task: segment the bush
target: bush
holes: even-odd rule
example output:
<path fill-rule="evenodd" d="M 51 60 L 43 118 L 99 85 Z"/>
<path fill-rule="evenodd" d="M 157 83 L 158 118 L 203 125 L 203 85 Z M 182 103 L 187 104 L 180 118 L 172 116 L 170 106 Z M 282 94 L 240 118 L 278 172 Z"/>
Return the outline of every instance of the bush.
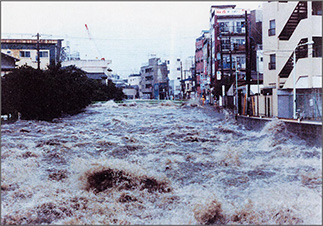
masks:
<path fill-rule="evenodd" d="M 1 78 L 2 114 L 9 114 L 16 116 L 19 111 L 21 114 L 21 118 L 27 120 L 43 120 L 50 121 L 55 118 L 60 117 L 65 114 L 75 114 L 80 112 L 94 100 L 106 100 L 113 99 L 118 100 L 124 96 L 119 94 L 120 90 L 116 89 L 114 84 L 109 86 L 103 86 L 97 82 L 87 78 L 85 72 L 73 66 L 63 68 L 59 65 L 49 66 L 47 70 L 38 70 L 27 66 L 23 66 L 6 75 Z"/>
<path fill-rule="evenodd" d="M 105 101 L 110 100 L 112 99 L 116 101 L 120 101 L 124 99 L 126 97 L 121 88 L 116 87 L 114 83 L 109 81 L 108 86 L 101 84 L 101 82 L 97 81 L 93 81 L 97 84 L 94 85 L 95 87 L 92 98 L 93 101 Z"/>

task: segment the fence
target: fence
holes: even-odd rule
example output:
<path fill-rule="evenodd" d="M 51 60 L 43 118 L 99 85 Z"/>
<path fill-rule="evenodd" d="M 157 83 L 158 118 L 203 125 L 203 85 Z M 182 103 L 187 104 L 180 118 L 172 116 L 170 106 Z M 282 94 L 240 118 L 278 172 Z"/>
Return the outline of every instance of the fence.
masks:
<path fill-rule="evenodd" d="M 317 92 L 313 91 L 315 92 L 308 93 L 302 92 L 304 93 L 298 93 L 296 96 L 296 111 L 297 117 L 308 120 L 322 120 L 322 93 Z M 278 116 L 282 118 L 293 118 L 293 96 L 292 92 L 287 94 L 279 95 L 278 98 Z"/>
<path fill-rule="evenodd" d="M 305 119 L 312 120 L 322 120 L 322 93 L 312 93 L 308 94 L 304 93 L 302 94 L 297 94 L 296 97 L 296 107 L 298 116 Z"/>

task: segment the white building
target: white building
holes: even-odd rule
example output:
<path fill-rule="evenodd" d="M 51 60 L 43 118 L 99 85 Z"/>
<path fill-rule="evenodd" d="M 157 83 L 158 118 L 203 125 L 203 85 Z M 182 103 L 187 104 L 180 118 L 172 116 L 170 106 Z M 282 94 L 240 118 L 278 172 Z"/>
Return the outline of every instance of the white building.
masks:
<path fill-rule="evenodd" d="M 168 60 L 167 63 L 167 68 L 169 72 L 169 81 L 170 79 L 169 86 L 169 92 L 170 97 L 179 98 L 181 97 L 181 80 L 183 75 L 182 66 L 182 62 L 180 58 L 175 59 L 177 60 Z"/>
<path fill-rule="evenodd" d="M 131 86 L 137 86 L 139 87 L 141 79 L 141 75 L 139 74 L 132 74 L 128 76 L 128 84 Z"/>
<path fill-rule="evenodd" d="M 321 101 L 322 99 L 322 1 L 298 1 L 294 2 L 280 1 L 271 1 L 263 3 L 263 41 L 264 63 L 264 88 L 263 90 L 265 106 L 263 110 L 264 114 L 270 116 L 277 116 L 283 118 L 290 118 L 294 117 L 298 114 L 303 117 L 309 119 L 321 119 L 322 111 Z M 296 96 L 296 107 L 293 101 Z M 294 95 L 294 88 L 295 88 L 297 95 Z M 295 56 L 296 62 L 293 61 Z"/>
<path fill-rule="evenodd" d="M 128 76 L 128 83 L 129 87 L 127 89 L 123 89 L 124 93 L 128 96 L 132 95 L 131 99 L 139 98 L 139 92 L 140 84 L 142 79 L 141 74 L 132 74 Z"/>
<path fill-rule="evenodd" d="M 79 68 L 86 72 L 87 76 L 92 79 L 101 80 L 103 84 L 107 84 L 108 80 L 112 78 L 111 71 L 112 71 L 109 66 L 112 62 L 111 60 L 68 60 L 70 61 L 66 61 L 62 62 L 62 66 L 67 66 L 74 65 Z"/>

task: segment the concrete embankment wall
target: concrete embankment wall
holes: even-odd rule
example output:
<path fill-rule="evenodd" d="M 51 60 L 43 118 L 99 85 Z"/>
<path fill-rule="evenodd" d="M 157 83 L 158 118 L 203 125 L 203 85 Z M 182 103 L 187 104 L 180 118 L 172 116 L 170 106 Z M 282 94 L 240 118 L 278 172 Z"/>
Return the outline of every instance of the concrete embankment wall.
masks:
<path fill-rule="evenodd" d="M 322 125 L 318 123 L 300 122 L 295 121 L 285 120 L 282 119 L 286 126 L 287 131 L 288 131 L 296 135 L 307 142 L 310 145 L 318 146 L 322 146 Z M 236 119 L 238 123 L 242 124 L 248 129 L 258 131 L 262 130 L 262 129 L 266 124 L 272 120 L 273 119 L 267 118 L 261 118 L 251 117 L 241 116 L 237 116 Z"/>

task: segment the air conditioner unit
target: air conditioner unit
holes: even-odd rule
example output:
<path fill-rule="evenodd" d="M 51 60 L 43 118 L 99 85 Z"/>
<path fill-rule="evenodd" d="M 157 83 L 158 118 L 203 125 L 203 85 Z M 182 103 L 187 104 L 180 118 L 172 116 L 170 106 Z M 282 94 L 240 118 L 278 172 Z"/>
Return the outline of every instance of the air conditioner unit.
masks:
<path fill-rule="evenodd" d="M 245 33 L 245 27 L 242 27 L 241 30 L 242 33 Z"/>

